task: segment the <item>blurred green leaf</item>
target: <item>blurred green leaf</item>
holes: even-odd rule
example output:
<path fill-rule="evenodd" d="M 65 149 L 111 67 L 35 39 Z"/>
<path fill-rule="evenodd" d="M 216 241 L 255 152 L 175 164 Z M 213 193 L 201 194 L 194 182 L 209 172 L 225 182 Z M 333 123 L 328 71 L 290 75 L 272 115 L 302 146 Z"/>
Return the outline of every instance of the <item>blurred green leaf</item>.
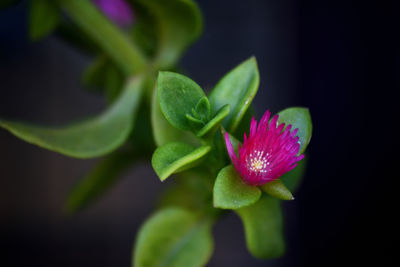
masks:
<path fill-rule="evenodd" d="M 193 213 L 180 208 L 167 208 L 157 212 L 145 222 L 139 231 L 135 245 L 132 266 L 137 267 L 157 267 L 161 266 L 168 267 L 200 267 L 205 265 L 211 256 L 213 248 L 213 241 L 211 231 L 212 222 L 208 219 L 198 217 Z"/>
<path fill-rule="evenodd" d="M 244 226 L 247 247 L 253 256 L 257 258 L 264 259 L 276 258 L 282 256 L 285 251 L 285 245 L 283 233 L 283 222 L 282 213 L 279 200 L 265 195 L 264 194 L 258 202 L 253 205 L 236 210 L 242 221 Z"/>
<path fill-rule="evenodd" d="M 280 179 L 276 179 L 267 183 L 262 186 L 261 187 L 263 191 L 267 193 L 271 196 L 275 197 L 282 200 L 293 200 L 294 198 L 292 194 L 288 188 L 284 185 Z"/>
<path fill-rule="evenodd" d="M 192 130 L 192 126 L 189 120 L 187 119 L 186 114 L 191 114 L 192 111 L 196 106 L 200 99 L 206 96 L 200 86 L 186 76 L 180 74 L 169 72 L 160 72 L 157 81 L 157 89 L 158 99 L 162 111 L 166 119 L 176 128 L 184 130 Z"/>
<path fill-rule="evenodd" d="M 163 208 L 173 206 L 177 206 L 192 210 L 198 210 L 196 211 L 213 209 L 215 208 L 210 207 L 210 201 L 212 201 L 212 191 L 214 180 L 214 178 L 206 168 L 199 166 L 184 172 L 177 174 L 172 183 L 161 195 L 159 203 L 159 206 Z"/>
<path fill-rule="evenodd" d="M 209 146 L 202 146 L 197 148 L 187 144 L 183 143 L 175 142 L 177 143 L 169 143 L 158 148 L 155 151 L 152 158 L 152 165 L 155 171 L 159 177 L 162 182 L 172 174 L 179 172 L 195 166 L 199 164 L 203 160 L 205 155 L 210 151 L 211 147 Z"/>
<path fill-rule="evenodd" d="M 50 127 L 36 126 L 24 123 L 5 120 L 0 120 L 0 126 L 6 129 L 16 136 L 28 142 L 39 146 L 68 156 L 80 158 L 88 158 L 102 156 L 114 150 L 126 141 L 133 127 L 134 118 L 139 105 L 142 94 L 142 78 L 138 77 L 129 81 L 120 97 L 105 112 L 94 118 L 78 123 L 63 127 Z"/>
<path fill-rule="evenodd" d="M 280 177 L 280 179 L 287 187 L 290 191 L 295 192 L 297 189 L 305 172 L 307 163 L 307 158 L 302 159 L 295 168 L 287 173 L 286 173 Z"/>
<path fill-rule="evenodd" d="M 157 90 L 155 89 L 153 93 L 152 101 L 151 114 L 151 120 L 153 132 L 154 139 L 157 146 L 161 146 L 171 142 L 183 142 L 188 143 L 194 145 L 199 144 L 193 133 L 186 131 L 181 130 L 174 127 L 168 122 L 162 113 L 159 103 L 157 95 Z"/>
<path fill-rule="evenodd" d="M 253 57 L 243 62 L 228 73 L 220 80 L 210 94 L 209 99 L 212 113 L 214 113 L 225 104 L 229 104 L 231 109 L 230 114 L 224 119 L 223 124 L 227 131 L 234 132 L 245 114 L 253 99 L 258 89 L 259 83 L 259 76 L 257 63 L 254 57 Z"/>
<path fill-rule="evenodd" d="M 134 6 L 134 11 L 135 19 L 130 32 L 133 41 L 140 47 L 144 54 L 149 58 L 154 58 L 157 51 L 157 43 L 158 39 L 157 32 L 157 24 L 156 19 L 154 15 L 150 9 L 145 6 L 138 4 L 136 0 L 131 0 Z"/>
<path fill-rule="evenodd" d="M 168 69 L 174 66 L 186 48 L 198 38 L 202 31 L 202 19 L 200 11 L 195 2 L 190 0 L 154 0 L 150 1 L 146 0 L 133 0 L 134 6 L 139 5 L 148 9 L 149 13 L 153 16 L 156 28 L 158 38 L 157 41 L 157 52 L 155 56 L 156 69 Z"/>
<path fill-rule="evenodd" d="M 300 149 L 298 154 L 302 154 L 304 152 L 310 141 L 312 133 L 312 125 L 311 116 L 308 108 L 298 107 L 293 107 L 282 110 L 279 114 L 278 112 L 279 116 L 278 122 L 281 123 L 292 124 L 292 129 L 299 128 L 297 135 L 299 138 L 300 145 Z"/>
<path fill-rule="evenodd" d="M 50 0 L 31 0 L 30 14 L 29 23 L 29 32 L 31 40 L 38 40 L 48 35 L 54 31 L 60 21 L 60 12 L 58 8 L 54 2 Z"/>
<path fill-rule="evenodd" d="M 58 0 L 57 2 L 70 18 L 75 23 L 104 51 L 123 72 L 126 77 L 143 71 L 147 63 L 147 59 L 138 46 L 115 25 L 106 18 L 94 5 L 91 0 Z"/>
<path fill-rule="evenodd" d="M 84 85 L 94 91 L 101 91 L 105 93 L 108 101 L 111 103 L 118 97 L 122 89 L 123 85 L 124 77 L 122 72 L 108 59 L 106 55 L 101 55 L 89 66 L 83 75 L 83 81 Z"/>
<path fill-rule="evenodd" d="M 213 198 L 214 207 L 218 208 L 229 209 L 238 209 L 255 203 L 261 197 L 261 192 L 259 188 L 255 186 L 251 186 L 244 183 L 234 167 L 235 166 L 229 165 L 221 170 L 218 175 L 215 181 L 214 189 Z"/>
<path fill-rule="evenodd" d="M 80 181 L 75 186 L 70 193 L 67 200 L 66 207 L 67 212 L 73 213 L 83 208 L 107 191 L 118 179 L 122 174 L 125 171 L 129 168 L 136 157 L 135 153 L 123 151 L 118 151 L 105 158 L 98 164 Z"/>

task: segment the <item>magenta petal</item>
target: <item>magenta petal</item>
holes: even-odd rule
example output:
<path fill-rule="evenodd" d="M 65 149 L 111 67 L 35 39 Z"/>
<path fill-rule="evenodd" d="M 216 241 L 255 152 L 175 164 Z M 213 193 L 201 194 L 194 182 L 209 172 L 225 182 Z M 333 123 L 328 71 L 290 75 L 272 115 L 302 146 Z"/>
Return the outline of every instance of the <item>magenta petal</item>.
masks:
<path fill-rule="evenodd" d="M 239 147 L 239 159 L 236 155 L 229 139 L 229 136 L 226 132 L 225 137 L 228 153 L 236 169 L 244 181 L 248 184 L 258 186 L 274 180 L 278 178 L 285 173 L 297 166 L 297 162 L 303 159 L 304 155 L 297 156 L 300 146 L 297 135 L 298 129 L 291 130 L 293 125 L 289 125 L 285 128 L 285 123 L 277 124 L 278 118 L 277 114 L 269 121 L 271 115 L 268 109 L 261 119 L 258 125 L 256 120 L 252 118 L 249 135 L 247 138 L 245 133 L 244 138 L 243 145 Z"/>
<path fill-rule="evenodd" d="M 232 145 L 230 140 L 229 138 L 229 134 L 227 133 L 225 133 L 225 140 L 227 148 L 228 154 L 234 164 L 236 164 L 238 160 Z"/>
<path fill-rule="evenodd" d="M 124 0 L 93 0 L 94 2 L 101 11 L 112 21 L 116 24 L 121 27 L 126 27 L 132 24 L 133 22 L 133 13 L 131 8 L 129 4 Z"/>

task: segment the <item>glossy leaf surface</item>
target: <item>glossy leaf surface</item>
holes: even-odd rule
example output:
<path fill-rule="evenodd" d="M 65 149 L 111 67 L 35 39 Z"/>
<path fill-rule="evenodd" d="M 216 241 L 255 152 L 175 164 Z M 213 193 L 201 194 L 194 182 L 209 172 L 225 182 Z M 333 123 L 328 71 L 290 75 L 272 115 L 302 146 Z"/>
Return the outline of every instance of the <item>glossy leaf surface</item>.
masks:
<path fill-rule="evenodd" d="M 293 200 L 294 198 L 291 192 L 290 191 L 279 178 L 275 180 L 271 181 L 261 186 L 262 190 L 272 196 L 282 200 Z"/>
<path fill-rule="evenodd" d="M 133 127 L 134 118 L 139 105 L 142 94 L 142 79 L 136 78 L 128 82 L 123 92 L 117 100 L 103 113 L 98 116 L 79 123 L 63 127 L 46 127 L 5 120 L 0 120 L 0 126 L 6 129 L 16 136 L 28 142 L 39 146 L 68 156 L 80 158 L 86 158 L 97 157 L 109 153 L 121 145 L 128 137 Z"/>
<path fill-rule="evenodd" d="M 192 126 L 185 114 L 191 114 L 193 109 L 195 108 L 201 98 L 205 96 L 203 90 L 194 81 L 183 75 L 171 72 L 160 72 L 158 77 L 157 86 L 158 101 L 159 101 L 161 109 L 166 119 L 176 128 L 184 130 L 191 130 Z"/>
<path fill-rule="evenodd" d="M 147 220 L 144 225 L 140 228 L 137 238 L 134 251 L 132 266 L 137 267 L 188 267 L 186 266 L 197 267 L 204 266 L 210 258 L 213 248 L 213 241 L 211 233 L 211 222 L 205 219 L 199 218 L 189 211 L 179 208 L 167 208 L 159 211 Z"/>
<path fill-rule="evenodd" d="M 255 203 L 261 196 L 261 192 L 259 188 L 255 186 L 251 186 L 244 183 L 237 172 L 233 165 L 229 165 L 221 170 L 216 178 L 214 187 L 213 192 L 213 199 L 214 207 L 218 208 L 229 209 L 238 209 Z"/>
<path fill-rule="evenodd" d="M 304 152 L 310 141 L 312 133 L 312 125 L 311 116 L 308 108 L 298 107 L 293 107 L 282 110 L 279 114 L 278 112 L 279 116 L 278 122 L 281 123 L 292 124 L 292 129 L 299 128 L 297 135 L 299 137 L 300 147 L 299 154 L 302 154 Z"/>
<path fill-rule="evenodd" d="M 182 142 L 194 145 L 199 144 L 193 133 L 186 131 L 181 130 L 174 127 L 168 122 L 162 112 L 159 104 L 157 95 L 156 90 L 154 90 L 152 99 L 151 116 L 151 122 L 153 130 L 153 135 L 155 142 L 157 146 L 161 146 L 171 142 Z"/>
<path fill-rule="evenodd" d="M 212 113 L 214 113 L 225 104 L 229 104 L 231 108 L 230 114 L 224 119 L 223 124 L 227 131 L 234 132 L 250 105 L 257 91 L 259 84 L 259 74 L 256 59 L 252 57 L 239 65 L 224 76 L 217 84 L 210 94 L 209 99 Z"/>
<path fill-rule="evenodd" d="M 159 177 L 162 182 L 172 174 L 176 173 L 195 166 L 200 163 L 206 154 L 211 150 L 211 146 L 202 146 L 197 148 L 187 144 L 183 143 L 176 142 L 174 143 L 169 143 L 158 148 L 155 151 L 152 158 L 152 164 L 153 168 Z"/>

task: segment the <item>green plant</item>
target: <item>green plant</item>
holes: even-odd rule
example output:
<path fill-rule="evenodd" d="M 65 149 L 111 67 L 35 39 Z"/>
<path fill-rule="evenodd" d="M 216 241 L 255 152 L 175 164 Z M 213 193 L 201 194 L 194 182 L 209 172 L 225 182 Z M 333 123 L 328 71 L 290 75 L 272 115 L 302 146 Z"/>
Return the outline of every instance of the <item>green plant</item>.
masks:
<path fill-rule="evenodd" d="M 259 85 L 259 73 L 255 58 L 248 59 L 226 74 L 207 95 L 199 85 L 184 75 L 175 72 L 179 59 L 188 46 L 198 38 L 202 30 L 202 18 L 197 5 L 190 0 L 133 0 L 128 2 L 137 15 L 136 24 L 126 27 L 118 26 L 108 19 L 89 0 L 31 0 L 30 35 L 33 40 L 38 40 L 53 32 L 71 44 L 94 57 L 93 63 L 82 76 L 85 88 L 104 94 L 109 104 L 104 112 L 90 119 L 62 127 L 46 127 L 8 120 L 0 119 L 0 126 L 25 141 L 68 156 L 79 158 L 90 158 L 104 156 L 97 166 L 72 190 L 66 205 L 68 212 L 73 213 L 85 207 L 102 194 L 117 181 L 121 173 L 140 158 L 151 159 L 154 170 L 162 182 L 173 174 L 176 180 L 161 196 L 158 210 L 141 226 L 134 248 L 133 266 L 204 266 L 212 254 L 213 244 L 211 229 L 214 223 L 229 210 L 233 210 L 242 219 L 248 249 L 255 257 L 268 259 L 281 256 L 284 252 L 283 219 L 280 204 L 281 200 L 291 200 L 306 166 L 302 154 L 310 141 L 312 128 L 309 109 L 296 107 L 286 109 L 279 113 L 279 124 L 268 117 L 260 122 L 266 129 L 258 128 L 261 137 L 257 139 L 250 137 L 255 133 L 252 104 Z M 251 171 L 258 172 L 256 177 L 249 172 L 244 150 L 249 141 L 255 142 L 248 150 L 254 152 L 254 144 L 277 154 L 272 158 L 262 158 L 264 152 L 250 163 Z M 262 169 L 270 163 L 277 169 Z M 251 128 L 249 138 L 240 139 Z M 284 138 L 279 145 L 270 140 Z M 264 178 L 253 184 L 250 178 Z M 281 163 L 290 158 L 285 169 Z M 267 177 L 264 173 L 275 174 Z"/>

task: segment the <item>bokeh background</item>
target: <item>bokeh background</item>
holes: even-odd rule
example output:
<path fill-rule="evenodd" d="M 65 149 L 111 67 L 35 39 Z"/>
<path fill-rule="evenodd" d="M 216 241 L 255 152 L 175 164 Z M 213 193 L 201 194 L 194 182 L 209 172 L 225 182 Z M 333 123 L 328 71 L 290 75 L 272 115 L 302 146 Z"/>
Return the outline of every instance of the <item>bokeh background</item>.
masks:
<path fill-rule="evenodd" d="M 305 179 L 294 201 L 285 203 L 287 253 L 281 259 L 262 261 L 252 258 L 246 250 L 241 223 L 237 217 L 231 214 L 214 227 L 216 249 L 208 266 L 359 266 L 370 264 L 377 266 L 395 266 L 396 219 L 398 199 L 395 181 L 399 179 L 398 168 L 398 138 L 396 110 L 398 101 L 394 93 L 399 90 L 400 72 L 398 43 L 396 37 L 399 27 L 396 17 L 399 9 L 388 1 L 309 1 L 301 0 L 257 1 L 199 0 L 205 21 L 205 31 L 202 37 L 185 55 L 181 64 L 190 77 L 206 88 L 211 88 L 225 72 L 253 54 L 257 57 L 261 78 L 261 85 L 254 103 L 259 114 L 268 109 L 276 112 L 286 107 L 297 105 L 309 107 L 313 118 L 314 130 L 309 150 L 309 164 Z M 87 209 L 72 217 L 66 216 L 62 209 L 69 190 L 96 161 L 72 159 L 28 144 L 14 137 L 4 130 L 0 131 L 0 266 L 129 266 L 135 233 L 143 220 L 150 215 L 158 194 L 163 187 L 152 171 L 149 162 L 143 162 L 133 167 L 108 194 Z M 105 104 L 102 98 L 81 90 L 80 75 L 91 60 L 53 36 L 37 43 L 30 42 L 27 37 L 27 1 L 0 13 L 0 117 L 4 117 L 49 124 L 59 124 L 99 112 Z"/>

